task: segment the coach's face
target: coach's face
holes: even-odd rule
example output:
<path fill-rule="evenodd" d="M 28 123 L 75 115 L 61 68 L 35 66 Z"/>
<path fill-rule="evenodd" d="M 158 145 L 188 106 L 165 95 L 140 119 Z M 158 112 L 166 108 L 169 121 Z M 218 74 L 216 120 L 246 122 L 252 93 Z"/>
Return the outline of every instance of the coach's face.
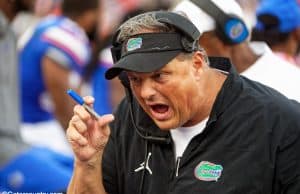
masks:
<path fill-rule="evenodd" d="M 202 105 L 205 101 L 205 88 L 201 86 L 204 83 L 201 78 L 205 71 L 203 67 L 204 62 L 201 53 L 197 52 L 194 54 L 186 55 L 180 54 L 158 71 L 147 73 L 127 72 L 133 93 L 147 114 L 152 118 L 159 128 L 163 130 L 167 130 L 182 126 L 191 126 L 201 121 L 200 114 Z"/>

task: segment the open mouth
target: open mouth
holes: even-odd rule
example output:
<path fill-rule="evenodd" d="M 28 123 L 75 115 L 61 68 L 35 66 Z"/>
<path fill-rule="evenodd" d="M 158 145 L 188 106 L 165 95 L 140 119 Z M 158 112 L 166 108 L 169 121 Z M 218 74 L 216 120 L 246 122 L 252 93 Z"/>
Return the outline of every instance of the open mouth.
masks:
<path fill-rule="evenodd" d="M 152 105 L 151 107 L 153 110 L 154 111 L 158 113 L 162 113 L 160 114 L 167 112 L 169 108 L 167 105 L 159 104 L 157 105 Z"/>
<path fill-rule="evenodd" d="M 164 120 L 168 118 L 170 114 L 170 109 L 168 105 L 162 104 L 155 104 L 150 106 L 151 110 L 151 115 L 152 113 L 153 117 L 159 120 Z"/>

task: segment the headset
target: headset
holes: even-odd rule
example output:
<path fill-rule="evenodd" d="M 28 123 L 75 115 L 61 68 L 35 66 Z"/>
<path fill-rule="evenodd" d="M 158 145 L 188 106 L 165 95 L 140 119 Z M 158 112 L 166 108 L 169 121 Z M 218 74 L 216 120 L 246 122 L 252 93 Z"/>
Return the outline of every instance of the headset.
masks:
<path fill-rule="evenodd" d="M 189 0 L 192 2 L 204 11 L 214 19 L 216 23 L 216 32 L 219 38 L 224 42 L 231 45 L 238 44 L 246 40 L 249 35 L 249 31 L 245 23 L 241 18 L 236 15 L 231 14 L 227 14 L 216 5 L 213 1 L 209 0 Z"/>
<path fill-rule="evenodd" d="M 200 36 L 200 32 L 198 30 L 193 24 L 193 23 L 183 16 L 173 12 L 163 11 L 154 11 L 152 12 L 147 12 L 147 13 L 136 16 L 137 17 L 141 17 L 146 14 L 153 14 L 156 19 L 160 22 L 171 26 L 176 28 L 179 32 L 183 34 L 182 39 L 182 43 L 183 47 L 186 52 L 191 52 L 195 50 L 199 47 L 198 44 L 198 40 Z M 112 39 L 112 46 L 111 51 L 114 64 L 115 63 L 121 58 L 122 43 L 118 42 L 117 39 L 120 32 L 119 28 L 116 33 L 114 35 Z"/>

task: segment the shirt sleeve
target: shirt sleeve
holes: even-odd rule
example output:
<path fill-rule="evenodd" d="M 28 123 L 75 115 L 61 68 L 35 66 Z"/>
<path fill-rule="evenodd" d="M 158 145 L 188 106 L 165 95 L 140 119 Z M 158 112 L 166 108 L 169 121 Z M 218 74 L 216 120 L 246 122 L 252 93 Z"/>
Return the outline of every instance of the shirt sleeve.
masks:
<path fill-rule="evenodd" d="M 104 151 L 102 162 L 103 183 L 105 189 L 108 194 L 117 194 L 119 193 L 118 188 L 117 179 L 118 181 L 117 172 L 118 169 L 116 163 L 117 159 L 116 152 L 116 146 L 114 143 L 114 139 L 111 135 L 107 144 Z M 112 124 L 110 127 L 112 128 Z"/>
<path fill-rule="evenodd" d="M 56 62 L 61 65 L 65 68 L 72 69 L 80 73 L 82 72 L 84 68 L 90 60 L 91 54 L 89 44 L 86 40 L 82 38 L 82 34 L 71 33 L 66 29 L 59 26 L 55 26 L 48 29 L 43 33 L 42 37 L 42 41 L 47 42 L 47 48 L 45 52 L 45 55 Z"/>

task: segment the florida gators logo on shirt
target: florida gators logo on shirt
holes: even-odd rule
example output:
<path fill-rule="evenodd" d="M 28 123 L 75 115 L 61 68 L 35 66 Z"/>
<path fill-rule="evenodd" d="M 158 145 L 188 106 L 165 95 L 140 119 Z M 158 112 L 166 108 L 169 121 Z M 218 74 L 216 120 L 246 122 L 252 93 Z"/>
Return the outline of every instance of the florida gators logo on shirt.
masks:
<path fill-rule="evenodd" d="M 210 162 L 205 161 L 201 161 L 196 167 L 194 171 L 194 174 L 197 179 L 204 181 L 217 181 L 221 176 L 223 169 L 224 168 L 220 165 L 215 164 Z"/>

